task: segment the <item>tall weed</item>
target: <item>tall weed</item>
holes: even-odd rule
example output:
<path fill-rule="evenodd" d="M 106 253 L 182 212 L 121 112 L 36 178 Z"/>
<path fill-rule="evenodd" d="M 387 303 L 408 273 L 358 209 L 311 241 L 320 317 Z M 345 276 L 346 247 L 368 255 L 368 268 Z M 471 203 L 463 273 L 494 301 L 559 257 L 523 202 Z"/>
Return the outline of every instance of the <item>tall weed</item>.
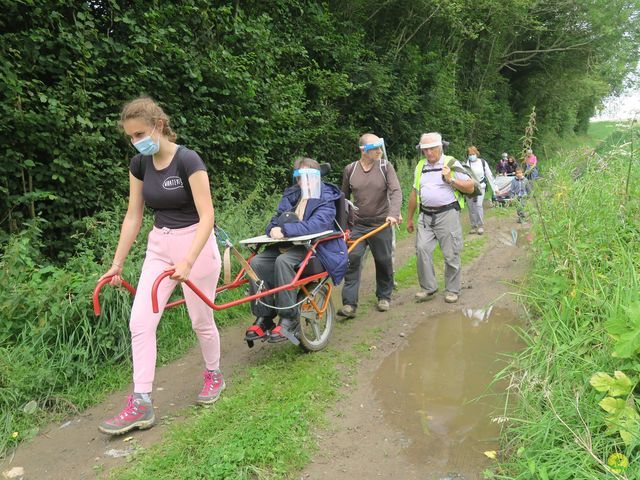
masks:
<path fill-rule="evenodd" d="M 511 389 L 517 399 L 510 421 L 503 432 L 504 456 L 499 468 L 486 474 L 498 478 L 552 478 L 557 480 L 583 478 L 640 478 L 640 456 L 637 448 L 639 437 L 630 442 L 618 435 L 621 425 L 613 425 L 599 405 L 605 396 L 590 386 L 589 380 L 597 372 L 625 371 L 636 386 L 640 372 L 640 357 L 636 352 L 626 358 L 614 357 L 615 341 L 605 327 L 611 319 L 618 318 L 638 301 L 640 256 L 640 189 L 637 181 L 632 183 L 629 200 L 624 199 L 625 177 L 632 152 L 628 148 L 632 131 L 617 132 L 594 151 L 576 151 L 566 156 L 555 158 L 544 179 L 536 184 L 539 209 L 534 214 L 534 242 L 532 248 L 532 270 L 522 293 L 522 300 L 530 315 L 531 323 L 524 337 L 528 346 L 515 357 L 509 372 Z M 633 387 L 622 402 L 631 410 L 637 410 L 638 402 Z M 631 463 L 628 468 L 611 469 L 620 454 Z M 639 427 L 628 428 L 637 438 Z"/>

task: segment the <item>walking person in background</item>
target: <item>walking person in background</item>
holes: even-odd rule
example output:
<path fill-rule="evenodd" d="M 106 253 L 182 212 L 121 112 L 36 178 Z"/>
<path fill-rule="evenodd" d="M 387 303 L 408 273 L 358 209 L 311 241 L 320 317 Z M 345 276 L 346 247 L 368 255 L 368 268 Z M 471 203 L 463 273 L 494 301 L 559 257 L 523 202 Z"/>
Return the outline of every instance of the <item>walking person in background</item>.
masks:
<path fill-rule="evenodd" d="M 513 155 L 509 155 L 508 157 L 507 164 L 507 175 L 514 175 L 517 167 L 518 167 L 518 165 Z"/>
<path fill-rule="evenodd" d="M 532 189 L 530 181 L 525 176 L 522 167 L 516 167 L 515 177 L 510 184 L 509 194 L 512 198 L 516 198 L 518 201 L 517 207 L 518 223 L 522 223 L 524 221 L 525 215 L 524 209 L 526 204 L 526 197 L 531 194 Z"/>
<path fill-rule="evenodd" d="M 528 179 L 532 180 L 536 180 L 539 175 L 537 163 L 537 158 L 533 153 L 532 149 L 527 149 L 524 161 L 525 165 L 525 175 Z"/>
<path fill-rule="evenodd" d="M 213 232 L 214 210 L 206 167 L 200 156 L 195 152 L 175 143 L 176 135 L 170 127 L 169 118 L 158 104 L 148 97 L 141 97 L 126 104 L 121 113 L 120 126 L 139 153 L 132 158 L 129 168 L 129 200 L 118 243 L 111 266 L 99 280 L 112 276 L 111 285 L 119 285 L 127 256 L 141 228 L 145 203 L 154 211 L 154 226 L 149 234 L 146 253 L 130 317 L 133 361 L 133 394 L 129 396 L 126 407 L 117 415 L 101 423 L 98 428 L 106 434 L 123 434 L 135 428 L 148 429 L 155 423 L 154 409 L 151 397 L 156 365 L 156 330 L 166 303 L 177 283 L 188 279 L 194 281 L 208 298 L 214 298 L 221 265 L 220 256 Z M 197 398 L 198 403 L 210 404 L 216 401 L 225 387 L 223 376 L 219 369 L 220 353 L 220 340 L 212 311 L 191 289 L 183 287 L 187 309 L 194 330 L 198 338 L 205 365 L 203 388 Z M 163 282 L 158 291 L 159 313 L 153 313 L 151 302 L 151 289 L 156 278 L 166 270 L 175 270 L 168 281 Z"/>
<path fill-rule="evenodd" d="M 473 234 L 476 233 L 480 235 L 484 234 L 483 209 L 483 202 L 487 187 L 487 182 L 491 186 L 492 192 L 496 190 L 494 181 L 494 177 L 486 161 L 480 157 L 480 153 L 476 147 L 472 145 L 468 149 L 467 165 L 480 183 L 481 190 L 481 194 L 467 200 L 471 229 L 469 233 Z"/>
<path fill-rule="evenodd" d="M 391 228 L 386 228 L 357 245 L 349 255 L 349 264 L 342 293 L 343 307 L 338 311 L 339 315 L 349 318 L 355 317 L 358 301 L 362 261 L 366 248 L 370 248 L 375 263 L 377 308 L 380 312 L 389 310 L 392 291 L 394 286 L 392 255 L 392 228 L 400 222 L 400 212 L 402 201 L 402 192 L 394 167 L 387 161 L 384 140 L 373 134 L 363 134 L 359 140 L 360 159 L 344 167 L 342 189 L 346 199 L 352 197 L 355 208 L 351 229 L 351 239 L 356 240 L 385 222 L 390 222 Z"/>
<path fill-rule="evenodd" d="M 421 159 L 416 166 L 413 187 L 409 197 L 407 231 L 414 232 L 414 215 L 416 208 L 420 209 L 418 220 L 416 243 L 418 278 L 422 290 L 414 295 L 418 302 L 428 300 L 436 293 L 438 286 L 435 274 L 433 256 L 436 245 L 440 245 L 445 260 L 445 300 L 448 304 L 457 302 L 460 294 L 460 283 L 461 265 L 460 254 L 463 246 L 462 231 L 459 214 L 463 201 L 462 194 L 471 194 L 474 190 L 473 180 L 465 174 L 459 162 L 454 158 L 443 154 L 441 134 L 433 132 L 422 134 L 418 147 L 425 158 Z"/>
<path fill-rule="evenodd" d="M 496 171 L 497 175 L 506 176 L 508 171 L 508 155 L 505 151 L 502 155 L 502 156 L 497 165 Z"/>

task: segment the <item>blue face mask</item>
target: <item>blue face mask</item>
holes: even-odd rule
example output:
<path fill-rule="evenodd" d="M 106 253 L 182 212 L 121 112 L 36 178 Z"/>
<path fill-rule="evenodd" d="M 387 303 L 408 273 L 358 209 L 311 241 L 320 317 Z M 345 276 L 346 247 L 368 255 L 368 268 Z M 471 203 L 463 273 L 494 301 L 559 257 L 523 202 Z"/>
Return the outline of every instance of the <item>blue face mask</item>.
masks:
<path fill-rule="evenodd" d="M 158 152 L 160 147 L 159 140 L 156 144 L 150 136 L 155 132 L 155 125 L 154 128 L 149 136 L 147 136 L 132 145 L 143 155 L 149 156 L 150 155 L 154 155 Z"/>
<path fill-rule="evenodd" d="M 475 161 L 477 158 L 477 156 L 475 155 L 469 155 L 468 158 L 469 161 Z"/>

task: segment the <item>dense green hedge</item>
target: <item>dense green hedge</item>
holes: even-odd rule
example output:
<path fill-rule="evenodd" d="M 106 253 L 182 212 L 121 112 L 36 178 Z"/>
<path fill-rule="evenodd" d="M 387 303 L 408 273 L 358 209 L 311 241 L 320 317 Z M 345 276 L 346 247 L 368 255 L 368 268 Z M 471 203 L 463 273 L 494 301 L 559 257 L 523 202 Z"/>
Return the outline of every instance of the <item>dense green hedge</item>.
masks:
<path fill-rule="evenodd" d="M 81 218 L 111 206 L 114 196 L 126 194 L 126 165 L 133 151 L 118 132 L 117 117 L 123 102 L 144 92 L 159 99 L 171 116 L 180 141 L 201 153 L 211 169 L 212 183 L 219 200 L 238 198 L 256 186 L 282 180 L 292 156 L 305 153 L 341 166 L 356 155 L 354 145 L 358 134 L 371 129 L 388 138 L 389 154 L 407 154 L 421 131 L 438 129 L 454 142 L 454 153 L 460 155 L 466 143 L 476 143 L 490 160 L 505 149 L 516 151 L 525 116 L 536 105 L 540 130 L 563 134 L 584 124 L 603 95 L 620 86 L 624 74 L 635 65 L 638 53 L 633 47 L 639 27 L 632 21 L 638 0 L 618 0 L 577 5 L 554 2 L 514 2 L 450 0 L 334 1 L 323 3 L 308 0 L 151 2 L 114 0 L 1 1 L 0 34 L 0 230 L 3 236 L 20 230 L 28 218 L 43 216 L 47 255 L 65 257 L 74 249 L 71 234 L 82 229 Z"/>

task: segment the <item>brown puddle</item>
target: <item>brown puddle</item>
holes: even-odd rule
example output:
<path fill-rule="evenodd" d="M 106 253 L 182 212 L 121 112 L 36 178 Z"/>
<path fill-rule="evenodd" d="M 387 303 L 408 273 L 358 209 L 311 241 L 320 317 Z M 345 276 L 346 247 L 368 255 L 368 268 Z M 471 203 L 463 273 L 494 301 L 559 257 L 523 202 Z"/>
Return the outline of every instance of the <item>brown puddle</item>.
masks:
<path fill-rule="evenodd" d="M 507 364 L 503 354 L 519 349 L 518 337 L 509 326 L 518 322 L 510 310 L 494 308 L 487 310 L 464 310 L 430 317 L 420 324 L 408 338 L 408 344 L 385 359 L 376 373 L 373 383 L 376 396 L 382 403 L 385 418 L 404 433 L 406 440 L 405 451 L 413 464 L 427 472 L 439 475 L 432 478 L 481 478 L 480 473 L 490 462 L 483 452 L 497 449 L 497 439 L 500 428 L 499 420 L 504 402 L 504 384 L 491 384 L 494 374 Z"/>

